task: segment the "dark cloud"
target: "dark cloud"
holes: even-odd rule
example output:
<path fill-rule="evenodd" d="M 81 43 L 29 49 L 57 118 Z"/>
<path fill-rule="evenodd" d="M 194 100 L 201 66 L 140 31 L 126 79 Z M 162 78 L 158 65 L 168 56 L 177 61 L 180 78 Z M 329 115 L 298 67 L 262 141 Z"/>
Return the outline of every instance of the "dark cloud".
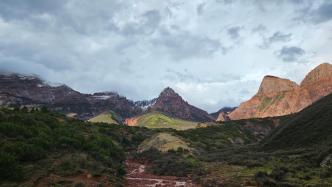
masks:
<path fill-rule="evenodd" d="M 264 49 L 269 48 L 273 43 L 282 42 L 289 42 L 291 39 L 292 35 L 291 33 L 285 34 L 287 33 L 283 33 L 279 31 L 276 32 L 272 35 L 270 37 L 266 38 L 263 39 L 263 43 L 260 47 Z"/>
<path fill-rule="evenodd" d="M 296 61 L 302 56 L 306 53 L 305 52 L 302 48 L 293 46 L 289 47 L 284 46 L 281 50 L 279 50 L 277 54 L 279 58 L 286 62 L 292 62 Z"/>
<path fill-rule="evenodd" d="M 234 0 L 216 0 L 217 3 L 230 4 L 236 1 Z"/>
<path fill-rule="evenodd" d="M 265 26 L 261 24 L 257 26 L 252 29 L 253 34 L 254 33 L 258 33 L 263 32 L 267 30 L 266 26 Z"/>
<path fill-rule="evenodd" d="M 270 43 L 279 42 L 286 42 L 291 40 L 292 33 L 291 35 L 290 33 L 288 34 L 283 33 L 279 31 L 277 32 L 276 32 L 271 36 L 268 38 L 268 42 Z"/>
<path fill-rule="evenodd" d="M 227 32 L 231 39 L 236 39 L 240 37 L 240 30 L 243 28 L 239 26 L 234 26 L 236 27 L 232 27 L 227 30 Z"/>
<path fill-rule="evenodd" d="M 332 3 L 331 1 L 327 1 L 321 5 L 318 9 L 311 12 L 312 16 L 312 21 L 316 22 L 314 23 L 319 23 L 331 20 L 332 18 Z"/>
<path fill-rule="evenodd" d="M 196 10 L 198 15 L 201 15 L 204 11 L 205 3 L 202 3 L 197 6 L 197 10 Z"/>
<path fill-rule="evenodd" d="M 25 19 L 35 14 L 44 14 L 42 13 L 52 14 L 56 12 L 60 9 L 66 4 L 67 0 L 58 0 L 54 1 L 40 0 L 34 0 L 30 1 L 22 0 L 1 0 L 0 3 L 0 15 L 4 18 L 8 20 L 17 19 Z"/>

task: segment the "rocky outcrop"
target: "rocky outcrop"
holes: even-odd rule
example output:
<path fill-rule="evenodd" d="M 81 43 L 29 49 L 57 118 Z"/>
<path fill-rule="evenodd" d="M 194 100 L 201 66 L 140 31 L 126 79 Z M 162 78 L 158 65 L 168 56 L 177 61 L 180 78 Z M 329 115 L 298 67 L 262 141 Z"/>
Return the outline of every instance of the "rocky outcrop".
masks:
<path fill-rule="evenodd" d="M 212 116 L 214 120 L 219 121 L 227 121 L 229 119 L 228 115 L 237 108 L 235 107 L 224 107 L 222 108 L 216 112 L 212 113 L 210 113 L 210 116 Z"/>
<path fill-rule="evenodd" d="M 149 111 L 159 111 L 172 117 L 174 117 L 186 120 L 201 122 L 211 121 L 213 120 L 211 116 L 205 111 L 191 105 L 187 102 L 183 100 L 181 96 L 177 94 L 174 90 L 168 87 L 167 86 L 160 94 L 153 105 L 149 108 Z"/>
<path fill-rule="evenodd" d="M 300 85 L 299 85 L 292 81 L 272 76 L 265 76 L 256 95 L 249 100 L 243 103 L 235 110 L 229 114 L 229 118 L 233 120 L 241 119 L 269 117 L 286 115 L 298 112 L 311 104 L 317 100 L 327 95 L 332 92 L 332 65 L 327 63 L 318 66 L 307 75 Z"/>

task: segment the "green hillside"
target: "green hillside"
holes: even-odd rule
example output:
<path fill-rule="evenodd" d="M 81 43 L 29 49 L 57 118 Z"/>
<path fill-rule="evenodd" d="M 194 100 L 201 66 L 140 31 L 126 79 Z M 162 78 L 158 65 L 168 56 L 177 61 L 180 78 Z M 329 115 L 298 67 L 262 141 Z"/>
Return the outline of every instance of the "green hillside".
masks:
<path fill-rule="evenodd" d="M 29 112 L 26 110 L 14 110 L 0 109 L 0 186 L 18 186 L 18 184 L 26 186 L 107 186 L 110 184 L 113 186 L 122 186 L 125 172 L 124 168 L 125 154 L 126 150 L 134 149 L 145 139 L 149 137 L 153 134 L 150 130 L 136 127 L 125 127 L 127 126 L 101 124 L 97 126 L 90 123 L 80 121 L 68 118 L 59 114 L 50 113 L 46 111 L 41 111 L 33 110 Z M 86 178 L 86 180 L 78 180 L 81 178 Z"/>
<path fill-rule="evenodd" d="M 171 128 L 179 130 L 183 130 L 195 128 L 200 124 L 197 122 L 193 122 L 180 119 L 173 118 L 165 115 L 159 112 L 149 112 L 138 117 L 137 126 L 143 126 L 149 128 Z"/>
<path fill-rule="evenodd" d="M 106 112 L 108 113 L 103 113 L 88 120 L 89 122 L 96 123 L 101 123 L 114 124 L 118 124 L 118 123 L 114 117 L 115 116 L 111 113 Z"/>
<path fill-rule="evenodd" d="M 289 121 L 275 130 L 272 135 L 266 138 L 262 143 L 265 149 L 273 150 L 284 149 L 314 148 L 316 149 L 322 146 L 327 146 L 332 148 L 332 94 L 330 94 L 315 103 L 292 117 Z"/>
<path fill-rule="evenodd" d="M 179 137 L 177 136 L 175 136 L 169 133 L 161 132 L 163 133 L 158 133 L 152 136 L 152 137 L 145 140 L 140 144 L 138 148 L 138 152 L 142 152 L 146 151 L 150 149 L 156 149 L 161 152 L 167 152 L 171 150 L 173 150 L 177 151 L 179 149 L 187 150 L 190 151 L 191 149 L 187 143 Z"/>

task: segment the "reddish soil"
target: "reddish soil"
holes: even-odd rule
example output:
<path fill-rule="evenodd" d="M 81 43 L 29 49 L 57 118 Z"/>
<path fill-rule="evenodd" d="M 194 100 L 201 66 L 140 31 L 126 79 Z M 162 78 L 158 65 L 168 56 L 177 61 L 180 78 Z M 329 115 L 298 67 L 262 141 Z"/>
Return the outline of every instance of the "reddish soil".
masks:
<path fill-rule="evenodd" d="M 151 174 L 146 171 L 146 168 L 150 166 L 146 164 L 142 164 L 137 161 L 130 159 L 126 161 L 126 168 L 127 174 L 125 178 L 125 187 L 199 187 L 199 185 L 195 184 L 188 178 L 181 178 L 173 176 L 159 176 Z"/>

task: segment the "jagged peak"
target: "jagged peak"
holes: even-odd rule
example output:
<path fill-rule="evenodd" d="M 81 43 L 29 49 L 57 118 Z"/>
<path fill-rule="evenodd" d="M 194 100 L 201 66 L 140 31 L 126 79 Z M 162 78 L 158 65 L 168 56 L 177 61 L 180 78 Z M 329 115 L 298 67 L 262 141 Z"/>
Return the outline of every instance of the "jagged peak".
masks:
<path fill-rule="evenodd" d="M 313 84 L 319 82 L 320 80 L 327 79 L 332 79 L 332 65 L 328 63 L 322 63 L 309 72 L 301 83 L 301 86 L 305 86 Z"/>
<path fill-rule="evenodd" d="M 166 96 L 179 96 L 180 97 L 172 88 L 168 87 L 164 88 L 166 89 L 162 89 L 164 90 L 161 92 L 159 97 Z"/>
<path fill-rule="evenodd" d="M 288 79 L 286 79 L 270 75 L 268 75 L 264 77 L 262 81 L 259 89 L 258 94 L 268 95 L 270 94 L 282 92 L 291 90 L 299 86 L 294 82 Z"/>

